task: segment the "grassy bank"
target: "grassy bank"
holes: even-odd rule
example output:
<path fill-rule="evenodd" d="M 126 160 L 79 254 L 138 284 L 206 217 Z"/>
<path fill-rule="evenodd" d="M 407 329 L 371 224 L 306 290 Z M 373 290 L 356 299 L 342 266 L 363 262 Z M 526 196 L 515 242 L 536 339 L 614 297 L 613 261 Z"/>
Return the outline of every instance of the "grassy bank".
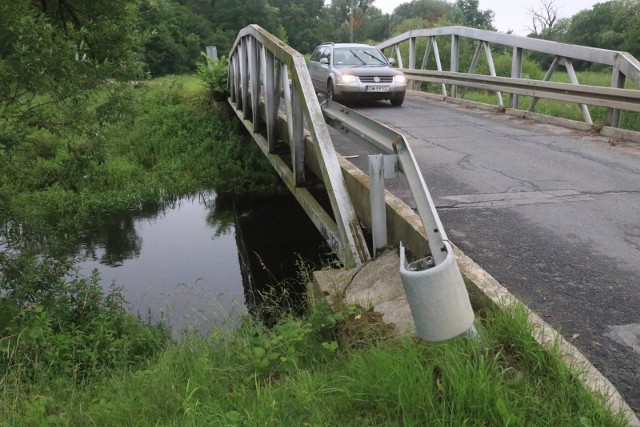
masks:
<path fill-rule="evenodd" d="M 623 426 L 624 422 L 607 411 L 601 398 L 593 398 L 557 357 L 540 348 L 531 337 L 524 309 L 488 314 L 482 321 L 481 344 L 463 337 L 441 344 L 427 344 L 408 338 L 393 338 L 372 313 L 363 313 L 351 307 L 334 315 L 324 303 L 318 303 L 308 316 L 303 318 L 285 317 L 270 331 L 248 321 L 239 331 L 213 331 L 206 337 L 191 336 L 182 342 L 172 344 L 157 357 L 134 369 L 102 370 L 89 380 L 79 382 L 59 376 L 26 384 L 10 375 L 3 378 L 2 405 L 4 425 L 169 425 L 273 426 L 453 425 Z"/>
<path fill-rule="evenodd" d="M 220 191 L 249 190 L 256 192 L 272 192 L 277 185 L 261 154 L 243 139 L 238 122 L 221 108 L 209 102 L 199 81 L 183 77 L 161 79 L 130 88 L 128 109 L 97 126 L 98 134 L 72 135 L 45 134 L 37 130 L 18 146 L 1 151 L 0 192 L 3 239 L 22 251 L 0 251 L 0 424 L 8 426 L 66 425 L 220 425 L 224 426 L 307 425 L 539 425 L 618 426 L 624 422 L 607 411 L 602 398 L 590 395 L 557 356 L 544 351 L 533 341 L 523 308 L 482 314 L 480 343 L 463 338 L 436 345 L 393 336 L 375 315 L 350 306 L 334 314 L 324 302 L 315 302 L 304 316 L 294 317 L 282 308 L 277 325 L 269 329 L 246 318 L 240 330 L 214 329 L 205 336 L 189 336 L 176 343 L 163 325 L 149 325 L 129 313 L 118 289 L 103 293 L 99 277 L 81 278 L 74 275 L 73 262 L 60 248 L 92 224 L 93 217 L 214 187 Z M 100 108 L 96 98 L 86 108 Z"/>
<path fill-rule="evenodd" d="M 0 150 L 0 161 L 3 166 L 0 170 L 0 223 L 4 225 L 4 238 L 15 237 L 24 243 L 30 234 L 37 240 L 47 235 L 48 239 L 67 240 L 69 235 L 79 234 L 101 215 L 167 200 L 214 187 L 220 192 L 269 193 L 277 188 L 278 182 L 262 155 L 246 138 L 235 118 L 228 116 L 225 109 L 210 102 L 205 95 L 204 85 L 194 77 L 168 77 L 122 89 L 126 92 L 127 105 L 99 123 L 87 124 L 88 132 L 51 134 L 34 128 L 33 132 L 15 148 Z M 86 108 L 92 110 L 106 109 L 98 91 L 88 102 Z"/>

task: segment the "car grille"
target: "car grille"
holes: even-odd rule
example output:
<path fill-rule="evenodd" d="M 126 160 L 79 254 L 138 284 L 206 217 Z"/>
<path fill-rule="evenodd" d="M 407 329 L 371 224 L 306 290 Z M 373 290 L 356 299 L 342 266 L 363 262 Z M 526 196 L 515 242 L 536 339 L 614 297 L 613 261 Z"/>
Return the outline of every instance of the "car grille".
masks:
<path fill-rule="evenodd" d="M 377 78 L 374 76 L 359 76 L 359 78 L 362 83 L 392 83 L 393 81 L 393 76 L 380 76 L 379 79 L 381 79 L 377 82 L 373 79 Z"/>

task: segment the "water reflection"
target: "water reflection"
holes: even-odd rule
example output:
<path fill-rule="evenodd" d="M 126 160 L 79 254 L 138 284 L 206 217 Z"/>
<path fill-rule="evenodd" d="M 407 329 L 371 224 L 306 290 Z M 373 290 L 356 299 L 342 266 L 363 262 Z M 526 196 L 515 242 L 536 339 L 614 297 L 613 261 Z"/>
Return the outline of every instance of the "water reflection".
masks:
<path fill-rule="evenodd" d="M 291 278 L 296 276 L 298 259 L 304 259 L 317 265 L 323 257 L 321 237 L 292 197 L 265 200 L 222 198 L 216 198 L 215 193 L 206 193 L 161 206 L 149 207 L 136 212 L 121 213 L 101 222 L 92 235 L 83 239 L 82 251 L 86 256 L 86 261 L 80 264 L 81 273 L 88 275 L 95 267 L 99 270 L 104 284 L 122 287 L 124 296 L 132 304 L 132 310 L 145 318 L 166 320 L 177 331 L 194 328 L 202 332 L 226 322 L 234 325 L 246 312 L 259 313 L 263 295 L 276 287 L 281 287 L 275 293 L 280 296 L 284 287 L 292 296 L 300 295 L 302 290 L 291 288 Z"/>

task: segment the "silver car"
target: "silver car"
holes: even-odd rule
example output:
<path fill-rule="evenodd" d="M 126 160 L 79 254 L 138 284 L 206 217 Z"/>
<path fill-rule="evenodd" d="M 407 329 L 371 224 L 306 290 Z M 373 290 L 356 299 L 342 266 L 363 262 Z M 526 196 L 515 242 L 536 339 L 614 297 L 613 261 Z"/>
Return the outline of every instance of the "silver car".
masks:
<path fill-rule="evenodd" d="M 329 98 L 389 100 L 393 106 L 399 106 L 403 103 L 406 91 L 406 78 L 402 72 L 391 67 L 393 61 L 389 61 L 379 49 L 367 44 L 343 43 L 325 43 L 315 48 L 308 63 L 308 69 L 316 92 L 324 94 Z"/>

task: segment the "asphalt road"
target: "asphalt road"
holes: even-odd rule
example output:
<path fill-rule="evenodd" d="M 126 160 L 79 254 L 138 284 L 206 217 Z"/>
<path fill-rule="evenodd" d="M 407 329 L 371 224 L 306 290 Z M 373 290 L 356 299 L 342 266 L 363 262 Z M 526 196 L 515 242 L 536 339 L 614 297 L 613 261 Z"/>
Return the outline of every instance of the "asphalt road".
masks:
<path fill-rule="evenodd" d="M 612 140 L 591 134 L 408 95 L 402 107 L 391 107 L 388 102 L 350 105 L 353 109 L 404 134 L 417 158 L 450 239 L 501 283 L 565 336 L 615 385 L 636 413 L 640 413 L 640 144 Z M 366 154 L 373 150 L 339 136 L 332 130 L 337 151 L 343 155 L 360 155 L 351 160 L 366 172 Z M 411 205 L 410 193 L 392 183 L 392 191 Z"/>

